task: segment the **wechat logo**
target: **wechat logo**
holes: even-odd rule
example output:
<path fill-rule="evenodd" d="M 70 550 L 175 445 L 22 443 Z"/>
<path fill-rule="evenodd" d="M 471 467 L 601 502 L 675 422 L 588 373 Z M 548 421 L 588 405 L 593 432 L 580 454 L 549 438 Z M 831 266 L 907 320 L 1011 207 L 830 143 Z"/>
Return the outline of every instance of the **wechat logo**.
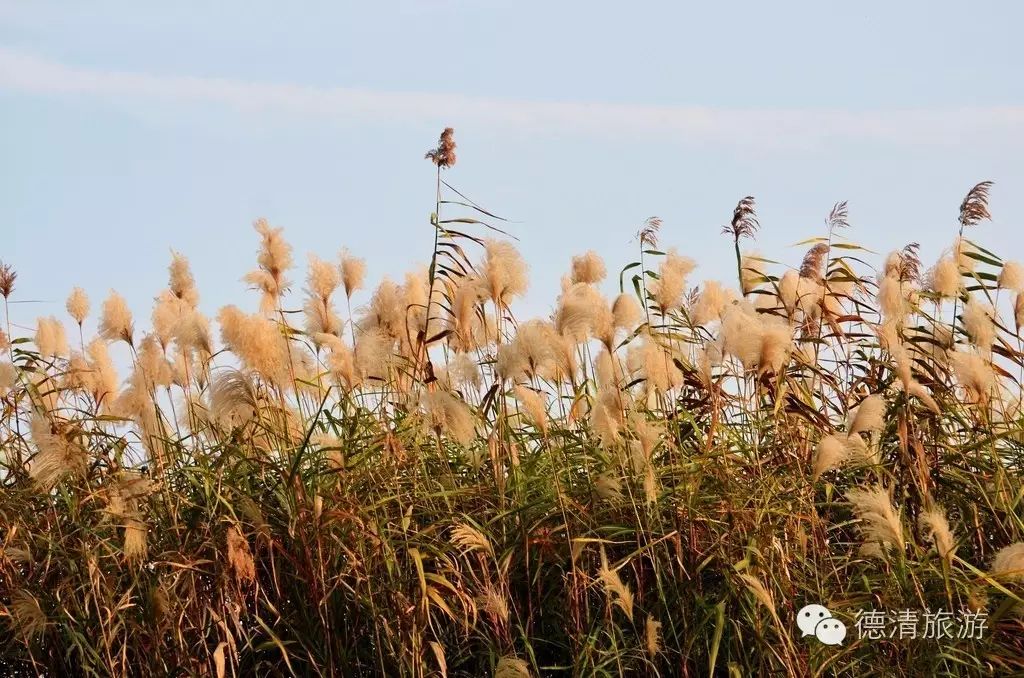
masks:
<path fill-rule="evenodd" d="M 797 615 L 797 624 L 803 636 L 813 635 L 824 645 L 841 645 L 847 633 L 845 624 L 832 616 L 831 612 L 824 606 L 817 604 L 810 604 L 801 608 Z"/>

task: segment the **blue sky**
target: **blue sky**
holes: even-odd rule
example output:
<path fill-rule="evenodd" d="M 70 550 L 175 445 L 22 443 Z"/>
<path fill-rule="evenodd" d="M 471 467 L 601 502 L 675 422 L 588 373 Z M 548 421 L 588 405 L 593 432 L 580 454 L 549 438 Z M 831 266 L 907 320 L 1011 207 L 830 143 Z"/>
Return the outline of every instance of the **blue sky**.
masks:
<path fill-rule="evenodd" d="M 97 305 L 110 287 L 120 290 L 142 318 L 165 281 L 171 247 L 190 257 L 208 314 L 227 303 L 258 304 L 239 279 L 253 264 L 257 240 L 250 223 L 259 216 L 284 227 L 301 264 L 309 251 L 331 257 L 343 246 L 368 259 L 371 282 L 426 261 L 431 246 L 432 168 L 422 157 L 445 125 L 455 126 L 460 160 L 445 178 L 483 205 L 509 218 L 533 273 L 521 315 L 547 313 L 572 255 L 594 248 L 614 272 L 631 260 L 632 235 L 646 216 L 663 217 L 663 241 L 700 260 L 694 279 L 732 279 L 731 245 L 719 232 L 739 197 L 755 195 L 762 226 L 757 246 L 765 255 L 795 265 L 803 253 L 791 244 L 818 233 L 833 202 L 850 200 L 851 238 L 881 253 L 918 240 L 928 264 L 955 236 L 958 203 L 974 182 L 992 178 L 994 222 L 981 226 L 976 238 L 1011 258 L 1024 258 L 1024 238 L 1013 198 L 1024 190 L 1024 55 L 1016 34 L 1024 17 L 1021 3 L 886 2 L 688 3 L 519 2 L 447 0 L 303 3 L 299 11 L 278 3 L 0 2 L 0 258 L 18 268 L 20 304 L 13 314 L 21 324 L 60 310 L 71 286 L 84 286 Z"/>

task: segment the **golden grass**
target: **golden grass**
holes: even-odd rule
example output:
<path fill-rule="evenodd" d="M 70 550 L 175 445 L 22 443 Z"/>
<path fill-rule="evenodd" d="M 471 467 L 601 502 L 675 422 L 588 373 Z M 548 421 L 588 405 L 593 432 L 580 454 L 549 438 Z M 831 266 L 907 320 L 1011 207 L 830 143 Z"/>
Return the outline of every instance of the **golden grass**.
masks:
<path fill-rule="evenodd" d="M 183 255 L 175 253 L 147 330 L 115 291 L 101 306 L 97 337 L 83 336 L 91 305 L 78 287 L 67 300 L 72 339 L 59 319 L 42 317 L 31 335 L 15 333 L 9 301 L 21 292 L 14 267 L 0 266 L 6 325 L 0 339 L 0 542 L 0 673 L 58 675 L 656 675 L 1007 674 L 1024 671 L 1021 564 L 1024 533 L 1021 403 L 1020 268 L 964 237 L 923 277 L 914 245 L 896 250 L 877 273 L 862 262 L 868 253 L 850 240 L 845 202 L 837 204 L 799 267 L 783 268 L 740 248 L 759 228 L 752 197 L 740 201 L 727 228 L 736 256 L 735 279 L 692 284 L 697 262 L 672 247 L 673 229 L 651 217 L 637 233 L 635 262 L 618 262 L 618 297 L 605 297 L 606 263 L 591 251 L 570 260 L 550 318 L 517 320 L 511 308 L 527 287 L 527 266 L 495 217 L 441 179 L 455 161 L 454 133 L 447 129 L 428 156 L 437 169 L 430 267 L 363 293 L 366 263 L 345 251 L 335 262 L 311 256 L 303 290 L 292 293 L 293 255 L 282 230 L 260 219 L 256 269 L 245 277 L 259 297 L 218 311 L 214 329 L 199 307 L 199 287 Z M 980 606 L 990 615 L 987 636 L 978 640 L 853 642 L 853 614 L 859 609 L 953 609 Z M 799 637 L 794 612 L 807 603 L 825 604 L 852 629 L 845 646 L 831 649 Z M 988 184 L 979 184 L 962 203 L 959 234 L 988 217 Z M 119 376 L 110 349 L 126 351 L 127 379 Z"/>

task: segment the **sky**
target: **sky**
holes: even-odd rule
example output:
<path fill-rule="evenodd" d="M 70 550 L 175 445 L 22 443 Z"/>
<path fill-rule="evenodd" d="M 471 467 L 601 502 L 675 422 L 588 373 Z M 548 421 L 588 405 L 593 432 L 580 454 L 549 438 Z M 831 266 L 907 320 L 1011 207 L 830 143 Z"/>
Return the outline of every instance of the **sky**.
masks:
<path fill-rule="evenodd" d="M 283 228 L 296 253 L 293 290 L 301 290 L 306 253 L 332 258 L 343 246 L 367 259 L 371 284 L 429 261 L 435 168 L 423 157 L 445 125 L 455 127 L 459 160 L 444 178 L 476 202 L 504 217 L 531 269 L 531 285 L 517 315 L 547 315 L 572 256 L 593 248 L 604 257 L 612 278 L 635 257 L 635 232 L 649 215 L 663 218 L 662 241 L 701 262 L 692 279 L 734 280 L 731 243 L 719 233 L 740 197 L 754 195 L 762 228 L 751 248 L 788 265 L 798 265 L 805 249 L 794 243 L 823 233 L 825 218 L 835 201 L 849 200 L 850 238 L 879 254 L 917 241 L 928 264 L 955 238 L 959 203 L 975 182 L 992 179 L 992 220 L 971 236 L 1009 258 L 1024 259 L 1024 237 L 1014 199 L 1024 188 L 1024 49 L 1016 34 L 1024 16 L 1019 2 L 835 2 L 726 3 L 440 0 L 352 2 L 61 2 L 0 0 L 0 259 L 19 272 L 13 320 L 25 328 L 39 315 L 60 314 L 72 285 L 86 288 L 96 308 L 111 287 L 123 294 L 141 320 L 164 286 L 172 248 L 190 258 L 207 314 L 230 302 L 255 310 L 259 297 L 240 280 L 254 265 L 258 239 L 250 224 L 260 216 Z"/>

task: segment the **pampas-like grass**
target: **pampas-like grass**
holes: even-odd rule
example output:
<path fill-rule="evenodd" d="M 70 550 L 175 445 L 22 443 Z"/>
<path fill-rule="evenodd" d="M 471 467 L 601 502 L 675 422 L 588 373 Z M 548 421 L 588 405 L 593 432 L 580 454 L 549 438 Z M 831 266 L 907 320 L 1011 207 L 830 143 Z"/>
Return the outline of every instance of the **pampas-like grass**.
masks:
<path fill-rule="evenodd" d="M 292 266 L 292 249 L 282 236 L 283 228 L 272 228 L 267 221 L 261 218 L 254 222 L 254 229 L 261 235 L 261 242 L 257 257 L 258 268 L 245 276 L 244 280 L 262 293 L 260 305 L 261 312 L 270 312 L 278 307 L 280 298 L 286 289 L 289 283 L 284 276 Z"/>
<path fill-rule="evenodd" d="M 995 339 L 994 310 L 991 306 L 972 297 L 965 306 L 962 317 L 964 325 L 972 342 L 983 354 L 987 355 L 991 353 L 992 345 Z"/>
<path fill-rule="evenodd" d="M 35 336 L 36 347 L 43 358 L 55 359 L 61 357 L 65 357 L 70 353 L 64 326 L 56 317 L 42 317 L 37 320 L 37 328 Z"/>
<path fill-rule="evenodd" d="M 1024 581 L 1024 542 L 1017 542 L 1001 549 L 994 556 L 990 570 L 990 574 L 1006 581 Z"/>
<path fill-rule="evenodd" d="M 106 344 L 97 338 L 86 347 L 89 359 L 90 376 L 88 384 L 96 403 L 104 406 L 117 392 L 119 381 L 116 369 L 107 349 Z"/>
<path fill-rule="evenodd" d="M 470 354 L 460 353 L 452 357 L 449 362 L 447 371 L 450 384 L 452 388 L 457 389 L 471 388 L 478 389 L 482 386 L 482 377 L 479 364 Z"/>
<path fill-rule="evenodd" d="M 745 368 L 751 369 L 757 366 L 761 358 L 764 341 L 764 326 L 760 316 L 748 303 L 745 302 L 728 306 L 722 316 L 719 338 L 723 354 L 732 356 L 739 360 Z"/>
<path fill-rule="evenodd" d="M 1018 293 L 1024 292 L 1024 265 L 1016 261 L 1007 261 L 1003 265 L 998 278 L 998 287 L 1009 290 Z"/>
<path fill-rule="evenodd" d="M 723 312 L 735 299 L 733 291 L 724 287 L 720 282 L 714 280 L 705 282 L 695 302 L 691 305 L 690 312 L 691 321 L 697 325 L 705 325 L 713 321 L 720 320 Z"/>
<path fill-rule="evenodd" d="M 4 396 L 12 390 L 17 383 L 18 372 L 12 363 L 4 361 L 0 361 L 0 396 Z"/>
<path fill-rule="evenodd" d="M 666 254 L 659 268 L 658 279 L 648 284 L 648 289 L 660 312 L 664 314 L 679 307 L 681 303 L 685 289 L 686 279 L 696 266 L 696 262 L 690 258 L 681 255 L 672 247 Z"/>
<path fill-rule="evenodd" d="M 123 527 L 124 531 L 122 548 L 125 558 L 129 561 L 138 563 L 144 560 L 148 553 L 148 525 L 137 515 L 126 518 Z"/>
<path fill-rule="evenodd" d="M 133 346 L 134 325 L 133 317 L 123 296 L 112 290 L 103 304 L 99 325 L 99 331 L 101 336 L 108 341 L 123 341 Z"/>
<path fill-rule="evenodd" d="M 852 489 L 846 492 L 846 498 L 851 504 L 856 515 L 860 521 L 858 528 L 862 538 L 861 553 L 867 557 L 883 557 L 883 553 L 891 549 L 901 553 L 905 546 L 902 524 L 898 510 L 894 507 L 888 491 L 882 485 L 869 488 Z"/>
<path fill-rule="evenodd" d="M 242 362 L 247 368 L 252 370 L 272 384 L 279 386 L 289 386 L 289 352 L 286 340 L 275 321 L 260 315 L 247 315 L 233 305 L 222 308 L 218 315 L 222 341 Z"/>
<path fill-rule="evenodd" d="M 255 417 L 258 406 L 258 398 L 254 384 L 246 372 L 230 368 L 217 369 L 211 384 L 210 399 L 210 415 L 218 425 L 228 430 L 245 425 Z"/>
<path fill-rule="evenodd" d="M 978 354 L 956 351 L 951 354 L 951 362 L 955 376 L 961 385 L 967 389 L 969 397 L 975 402 L 983 404 L 988 402 L 995 382 L 995 376 L 990 362 Z"/>
<path fill-rule="evenodd" d="M 955 539 L 944 512 L 939 506 L 925 511 L 919 515 L 919 526 L 925 538 L 934 544 L 940 557 L 948 561 L 952 559 L 956 549 Z"/>
<path fill-rule="evenodd" d="M 448 436 L 463 446 L 468 446 L 475 436 L 475 417 L 472 411 L 466 404 L 448 392 L 439 390 L 423 393 L 420 400 L 420 406 L 424 416 L 424 422 L 432 430 L 438 434 Z"/>
<path fill-rule="evenodd" d="M 31 437 L 37 451 L 29 462 L 28 473 L 42 491 L 47 492 L 57 485 L 61 480 L 70 475 L 81 475 L 85 473 L 88 457 L 86 450 L 48 419 L 40 415 L 35 415 L 31 421 Z"/>
<path fill-rule="evenodd" d="M 871 433 L 880 431 L 883 427 L 886 404 L 881 395 L 874 394 L 866 397 L 851 415 L 847 430 L 848 435 L 855 435 L 862 432 L 867 432 Z"/>
<path fill-rule="evenodd" d="M 187 258 L 176 252 L 172 252 L 172 260 L 169 266 L 169 288 L 172 293 L 190 307 L 195 308 L 199 301 L 199 293 Z"/>
<path fill-rule="evenodd" d="M 606 276 L 606 268 L 604 263 L 600 256 L 594 251 L 588 251 L 585 254 L 573 257 L 571 269 L 571 283 L 583 283 L 596 284 L 603 280 Z"/>
<path fill-rule="evenodd" d="M 610 568 L 605 550 L 601 550 L 601 563 L 598 573 L 598 578 L 604 586 L 605 593 L 610 603 L 620 608 L 629 620 L 633 620 L 634 599 L 630 587 L 624 583 L 617 570 Z"/>
<path fill-rule="evenodd" d="M 651 391 L 663 394 L 680 385 L 683 379 L 682 373 L 675 364 L 669 351 L 660 346 L 652 337 L 646 336 L 639 346 L 630 346 L 627 356 L 627 363 L 632 373 L 646 380 L 647 388 Z"/>
<path fill-rule="evenodd" d="M 649 657 L 654 657 L 659 654 L 661 650 L 660 631 L 662 623 L 658 621 L 652 616 L 648 615 L 645 621 L 645 631 L 644 636 L 645 648 Z"/>
<path fill-rule="evenodd" d="M 543 434 L 547 435 L 549 421 L 544 397 L 535 390 L 518 385 L 515 389 L 515 395 L 519 404 L 529 421 Z"/>
<path fill-rule="evenodd" d="M 366 263 L 364 259 L 353 256 L 347 250 L 343 250 L 339 256 L 340 261 L 339 266 L 344 291 L 347 298 L 351 299 L 354 293 L 363 287 L 366 269 Z"/>
<path fill-rule="evenodd" d="M 394 359 L 393 353 L 394 341 L 381 327 L 371 327 L 358 334 L 354 350 L 354 359 L 355 369 L 361 381 L 370 378 L 381 380 L 386 380 L 391 365 Z"/>
<path fill-rule="evenodd" d="M 761 321 L 761 344 L 757 362 L 760 373 L 766 373 L 780 374 L 788 362 L 793 345 L 792 329 L 788 323 L 774 316 L 769 316 Z"/>
<path fill-rule="evenodd" d="M 75 286 L 66 301 L 66 310 L 79 326 L 83 324 L 89 313 L 90 308 L 90 304 L 87 294 L 80 288 Z"/>
<path fill-rule="evenodd" d="M 512 300 L 525 292 L 528 284 L 527 267 L 520 254 L 512 244 L 506 241 L 490 239 L 485 242 L 484 258 L 480 268 L 480 276 L 479 283 L 484 295 L 500 307 L 507 307 Z"/>
<path fill-rule="evenodd" d="M 817 447 L 813 462 L 813 477 L 817 479 L 827 471 L 838 467 L 847 459 L 847 446 L 844 439 L 837 435 L 831 434 L 822 438 Z"/>
<path fill-rule="evenodd" d="M 969 241 L 959 236 L 954 242 L 952 249 L 952 256 L 958 267 L 958 271 L 969 273 L 974 271 L 978 262 L 972 255 L 977 252 L 974 247 Z"/>
<path fill-rule="evenodd" d="M 331 298 L 341 281 L 338 269 L 329 263 L 318 258 L 314 255 L 309 256 L 309 269 L 307 277 L 307 299 L 304 305 L 305 327 L 308 334 L 313 335 L 320 334 L 339 335 L 342 328 L 342 322 L 333 309 Z"/>
<path fill-rule="evenodd" d="M 583 283 L 577 283 L 571 285 L 561 296 L 554 320 L 556 332 L 571 339 L 580 344 L 592 337 L 608 336 L 614 329 L 612 313 L 605 299 L 593 286 Z"/>
<path fill-rule="evenodd" d="M 526 661 L 512 656 L 504 656 L 499 659 L 496 665 L 493 678 L 532 678 L 532 674 Z"/>
<path fill-rule="evenodd" d="M 612 316 L 613 324 L 615 328 L 629 331 L 633 329 L 640 320 L 642 312 L 639 304 L 634 296 L 629 294 L 624 293 L 617 296 L 613 302 L 612 307 Z"/>
<path fill-rule="evenodd" d="M 911 381 L 906 387 L 907 393 L 921 400 L 930 410 L 936 414 L 941 414 L 941 410 L 937 402 L 925 386 L 916 381 Z"/>
<path fill-rule="evenodd" d="M 226 547 L 227 563 L 234 576 L 235 582 L 242 587 L 256 580 L 255 563 L 247 540 L 238 527 L 231 525 L 226 532 Z"/>
<path fill-rule="evenodd" d="M 963 285 L 961 275 L 955 259 L 951 257 L 942 257 L 926 275 L 926 287 L 940 298 L 953 298 L 960 295 Z"/>

